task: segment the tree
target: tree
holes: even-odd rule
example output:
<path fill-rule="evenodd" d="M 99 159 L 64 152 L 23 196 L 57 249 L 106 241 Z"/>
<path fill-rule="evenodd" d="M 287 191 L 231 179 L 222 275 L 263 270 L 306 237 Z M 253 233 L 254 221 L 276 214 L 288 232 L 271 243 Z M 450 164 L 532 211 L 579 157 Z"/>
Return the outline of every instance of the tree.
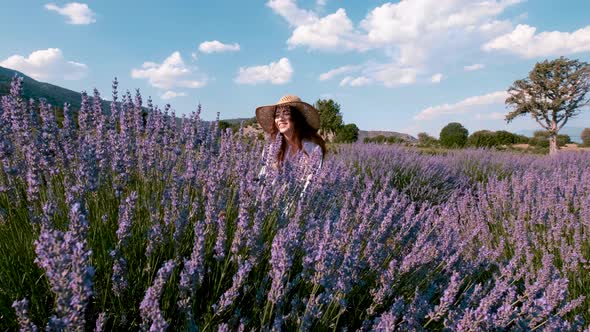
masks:
<path fill-rule="evenodd" d="M 220 120 L 218 124 L 219 125 L 219 129 L 222 133 L 223 132 L 228 128 L 232 128 L 232 124 L 226 121 L 222 120 Z M 233 129 L 232 130 L 233 132 Z"/>
<path fill-rule="evenodd" d="M 378 136 L 370 137 L 365 137 L 363 141 L 365 143 L 389 144 L 405 144 L 409 142 L 405 139 L 394 135 L 390 136 L 380 135 L 376 135 Z"/>
<path fill-rule="evenodd" d="M 515 143 L 518 144 L 528 144 L 530 139 L 530 138 L 524 135 L 516 135 L 515 133 Z"/>
<path fill-rule="evenodd" d="M 418 133 L 418 144 L 421 146 L 433 146 L 438 144 L 438 140 L 435 137 L 431 136 L 424 132 L 420 132 L 422 133 Z"/>
<path fill-rule="evenodd" d="M 559 135 L 557 135 L 556 142 L 557 140 L 557 144 L 559 147 L 564 146 L 567 144 L 568 144 L 572 143 L 571 139 L 569 135 L 561 134 Z"/>
<path fill-rule="evenodd" d="M 441 130 L 440 137 L 440 142 L 443 146 L 448 147 L 463 147 L 467 143 L 468 135 L 468 130 L 459 123 L 455 122 L 450 123 Z"/>
<path fill-rule="evenodd" d="M 533 146 L 542 147 L 546 148 L 549 147 L 549 133 L 546 131 L 542 130 L 538 130 L 533 133 L 533 137 L 529 140 L 529 144 Z"/>
<path fill-rule="evenodd" d="M 341 127 L 336 133 L 336 135 L 334 141 L 338 143 L 353 143 L 357 141 L 358 137 L 359 129 L 355 124 L 351 123 L 352 124 L 347 124 Z"/>
<path fill-rule="evenodd" d="M 507 145 L 511 145 L 522 141 L 522 138 L 510 132 L 503 130 L 495 131 L 495 132 L 487 130 L 481 130 L 473 133 L 469 136 L 467 144 L 471 146 L 482 147 L 497 147 Z"/>
<path fill-rule="evenodd" d="M 491 147 L 499 145 L 496 139 L 495 133 L 488 130 L 481 130 L 473 133 L 468 137 L 467 144 L 471 146 L 478 147 Z"/>
<path fill-rule="evenodd" d="M 582 131 L 581 135 L 581 139 L 583 143 L 584 146 L 590 146 L 590 128 L 586 128 Z"/>
<path fill-rule="evenodd" d="M 511 145 L 517 143 L 518 140 L 515 134 L 512 133 L 504 130 L 501 130 L 494 132 L 495 140 L 497 145 Z"/>
<path fill-rule="evenodd" d="M 541 147 L 546 148 L 550 147 L 550 134 L 548 131 L 538 130 L 534 132 L 534 137 L 529 140 L 529 144 L 533 146 Z M 568 135 L 564 135 L 560 134 L 556 136 L 556 143 L 559 148 L 567 144 L 571 143 L 571 139 Z"/>
<path fill-rule="evenodd" d="M 324 99 L 318 99 L 315 104 L 314 107 L 318 110 L 320 118 L 320 128 L 319 133 L 322 135 L 330 134 L 334 134 L 341 128 L 343 124 L 342 115 L 340 112 L 340 105 L 331 99 L 328 100 Z"/>
<path fill-rule="evenodd" d="M 506 104 L 514 109 L 505 116 L 508 123 L 519 116 L 529 114 L 544 129 L 549 133 L 550 155 L 558 152 L 557 137 L 558 133 L 568 121 L 571 118 L 579 114 L 581 108 L 589 104 L 590 100 L 586 96 L 590 88 L 590 66 L 586 63 L 561 57 L 552 61 L 545 60 L 536 64 L 527 78 L 515 81 L 508 90 L 509 96 L 506 100 Z"/>

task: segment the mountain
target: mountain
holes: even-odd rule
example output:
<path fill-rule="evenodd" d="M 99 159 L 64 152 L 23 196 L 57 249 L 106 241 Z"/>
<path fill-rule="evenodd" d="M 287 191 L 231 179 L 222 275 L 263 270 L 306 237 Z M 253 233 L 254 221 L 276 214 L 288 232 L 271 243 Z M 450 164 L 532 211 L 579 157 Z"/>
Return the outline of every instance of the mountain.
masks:
<path fill-rule="evenodd" d="M 48 103 L 55 107 L 62 108 L 65 102 L 69 103 L 72 109 L 76 111 L 81 107 L 81 93 L 67 89 L 51 84 L 38 81 L 18 71 L 2 67 L 0 67 L 0 95 L 8 95 L 10 92 L 10 85 L 11 81 L 15 75 L 23 77 L 23 95 L 25 99 L 32 98 L 36 100 L 40 98 L 45 98 Z M 110 101 L 104 100 L 102 102 L 102 108 L 104 112 L 109 113 L 110 109 Z M 91 90 L 88 95 L 92 96 L 93 92 Z"/>

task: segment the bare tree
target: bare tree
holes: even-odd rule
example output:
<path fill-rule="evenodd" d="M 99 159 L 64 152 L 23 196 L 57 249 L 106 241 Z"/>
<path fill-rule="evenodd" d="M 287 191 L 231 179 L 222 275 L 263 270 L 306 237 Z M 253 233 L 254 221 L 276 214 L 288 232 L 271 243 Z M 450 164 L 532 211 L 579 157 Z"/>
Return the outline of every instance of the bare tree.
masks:
<path fill-rule="evenodd" d="M 510 95 L 506 100 L 506 104 L 513 109 L 505 118 L 508 123 L 518 116 L 529 114 L 549 133 L 550 149 L 550 154 L 557 154 L 557 135 L 569 119 L 577 115 L 590 101 L 586 96 L 590 88 L 590 67 L 587 63 L 561 57 L 552 61 L 545 60 L 536 64 L 527 78 L 515 81 L 508 91 Z"/>

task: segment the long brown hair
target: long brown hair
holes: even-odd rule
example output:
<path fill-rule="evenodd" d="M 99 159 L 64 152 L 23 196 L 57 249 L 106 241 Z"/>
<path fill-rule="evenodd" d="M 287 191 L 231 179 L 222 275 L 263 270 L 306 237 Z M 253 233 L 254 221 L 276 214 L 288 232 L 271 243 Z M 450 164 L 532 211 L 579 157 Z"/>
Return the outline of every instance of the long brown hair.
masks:
<path fill-rule="evenodd" d="M 320 146 L 323 156 L 325 156 L 327 150 L 325 141 L 317 132 L 317 131 L 310 127 L 302 114 L 293 106 L 289 105 L 291 120 L 293 124 L 294 137 L 298 150 L 302 150 L 302 142 L 304 139 L 309 140 Z M 281 165 L 284 160 L 288 142 L 283 138 L 277 157 L 278 160 Z M 271 133 L 271 139 L 274 140 L 280 131 L 273 120 L 273 127 Z M 307 156 L 307 153 L 304 149 L 303 151 Z"/>

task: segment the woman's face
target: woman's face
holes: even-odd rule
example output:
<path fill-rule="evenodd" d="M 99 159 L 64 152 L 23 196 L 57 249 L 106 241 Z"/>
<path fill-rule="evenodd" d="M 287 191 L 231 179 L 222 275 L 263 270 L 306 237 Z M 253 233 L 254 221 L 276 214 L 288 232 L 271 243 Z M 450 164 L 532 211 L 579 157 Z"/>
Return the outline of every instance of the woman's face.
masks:
<path fill-rule="evenodd" d="M 290 109 L 288 106 L 279 106 L 276 108 L 275 119 L 275 124 L 279 131 L 281 133 L 285 135 L 290 135 L 293 131 L 294 124 L 292 120 Z"/>

